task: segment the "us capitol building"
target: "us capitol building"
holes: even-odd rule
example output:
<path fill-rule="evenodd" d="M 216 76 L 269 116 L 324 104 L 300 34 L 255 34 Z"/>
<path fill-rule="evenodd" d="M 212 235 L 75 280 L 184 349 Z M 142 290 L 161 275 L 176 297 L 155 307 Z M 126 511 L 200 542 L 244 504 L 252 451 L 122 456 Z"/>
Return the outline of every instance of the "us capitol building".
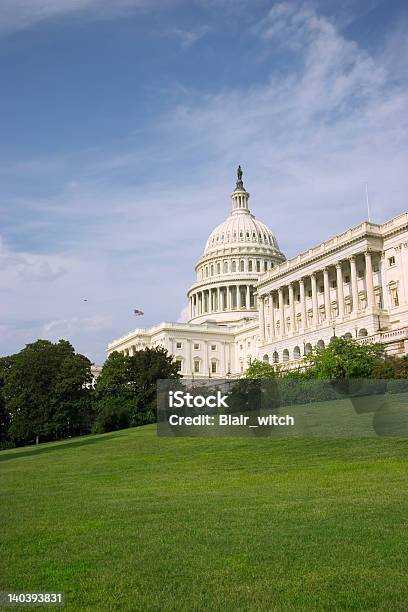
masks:
<path fill-rule="evenodd" d="M 298 368 L 315 345 L 324 347 L 336 335 L 354 338 L 359 342 L 382 342 L 389 354 L 403 355 L 408 352 L 408 213 L 404 213 L 383 224 L 363 222 L 287 260 L 270 229 L 249 211 L 249 194 L 243 185 L 242 170 L 238 167 L 236 189 L 231 194 L 232 210 L 226 220 L 215 228 L 208 238 L 204 251 L 195 268 L 196 280 L 188 291 L 189 323 L 163 323 L 147 329 L 137 329 L 109 344 L 108 353 L 118 351 L 130 355 L 143 348 L 162 346 L 175 358 L 183 375 L 189 377 L 240 377 L 254 358 L 287 368 Z"/>

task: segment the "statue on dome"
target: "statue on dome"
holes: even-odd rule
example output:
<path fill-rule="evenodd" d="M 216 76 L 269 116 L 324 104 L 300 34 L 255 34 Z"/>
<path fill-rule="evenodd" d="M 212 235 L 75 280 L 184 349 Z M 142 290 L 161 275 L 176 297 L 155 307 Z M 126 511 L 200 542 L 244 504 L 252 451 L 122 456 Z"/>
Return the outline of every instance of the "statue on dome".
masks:
<path fill-rule="evenodd" d="M 237 176 L 236 189 L 239 190 L 244 190 L 242 178 L 243 174 L 240 164 L 237 169 Z"/>

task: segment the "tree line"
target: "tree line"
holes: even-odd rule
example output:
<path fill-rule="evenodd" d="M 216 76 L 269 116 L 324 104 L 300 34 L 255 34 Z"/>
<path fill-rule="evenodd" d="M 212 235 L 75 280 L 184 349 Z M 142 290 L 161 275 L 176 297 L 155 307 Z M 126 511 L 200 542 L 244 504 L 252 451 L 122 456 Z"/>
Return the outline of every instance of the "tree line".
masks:
<path fill-rule="evenodd" d="M 164 348 L 146 348 L 129 357 L 115 351 L 105 361 L 100 375 L 94 386 L 91 370 L 92 363 L 87 357 L 76 352 L 70 343 L 64 339 L 54 343 L 47 340 L 39 340 L 28 345 L 17 354 L 0 358 L 0 449 L 94 433 L 100 433 L 156 422 L 156 385 L 158 379 L 179 379 L 178 365 Z M 386 357 L 382 346 L 378 344 L 359 344 L 351 339 L 336 337 L 324 348 L 316 348 L 306 357 L 306 364 L 296 370 L 286 371 L 279 366 L 255 360 L 250 365 L 246 373 L 246 379 L 257 379 L 284 378 L 288 381 L 313 379 L 328 380 L 355 378 L 399 379 L 408 378 L 408 356 L 397 358 Z"/>
<path fill-rule="evenodd" d="M 98 433 L 150 423 L 156 421 L 156 380 L 179 378 L 178 366 L 163 348 L 147 348 L 130 357 L 115 352 L 106 359 L 99 377 L 94 386 L 91 370 L 92 363 L 86 356 L 76 353 L 72 345 L 65 339 L 55 343 L 46 340 L 39 340 L 28 345 L 17 354 L 0 358 L 0 448 L 4 448 L 67 438 L 92 433 Z"/>

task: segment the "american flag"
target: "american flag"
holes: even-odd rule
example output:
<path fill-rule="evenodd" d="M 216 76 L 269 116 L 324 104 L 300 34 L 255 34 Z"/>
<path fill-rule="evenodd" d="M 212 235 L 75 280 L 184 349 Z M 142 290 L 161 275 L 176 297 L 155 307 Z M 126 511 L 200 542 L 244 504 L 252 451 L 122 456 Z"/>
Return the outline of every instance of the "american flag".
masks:
<path fill-rule="evenodd" d="M 136 309 L 134 309 L 134 312 L 133 310 L 135 316 L 143 316 L 144 314 L 144 312 L 140 310 Z"/>

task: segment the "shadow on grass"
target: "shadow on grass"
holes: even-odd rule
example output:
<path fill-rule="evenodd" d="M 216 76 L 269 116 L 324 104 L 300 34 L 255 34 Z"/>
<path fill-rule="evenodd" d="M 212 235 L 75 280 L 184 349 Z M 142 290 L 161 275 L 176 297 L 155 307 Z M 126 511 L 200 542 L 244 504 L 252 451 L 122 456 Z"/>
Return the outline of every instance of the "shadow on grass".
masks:
<path fill-rule="evenodd" d="M 97 437 L 93 437 L 84 436 L 75 441 L 67 442 L 69 441 L 58 443 L 59 442 L 51 443 L 44 443 L 44 445 L 39 445 L 35 447 L 31 447 L 26 450 L 14 449 L 10 451 L 4 451 L 4 454 L 0 452 L 0 462 L 2 462 L 29 456 L 38 455 L 71 448 L 76 448 L 82 446 L 90 445 L 117 437 L 116 432 L 108 435 L 102 435 Z"/>

